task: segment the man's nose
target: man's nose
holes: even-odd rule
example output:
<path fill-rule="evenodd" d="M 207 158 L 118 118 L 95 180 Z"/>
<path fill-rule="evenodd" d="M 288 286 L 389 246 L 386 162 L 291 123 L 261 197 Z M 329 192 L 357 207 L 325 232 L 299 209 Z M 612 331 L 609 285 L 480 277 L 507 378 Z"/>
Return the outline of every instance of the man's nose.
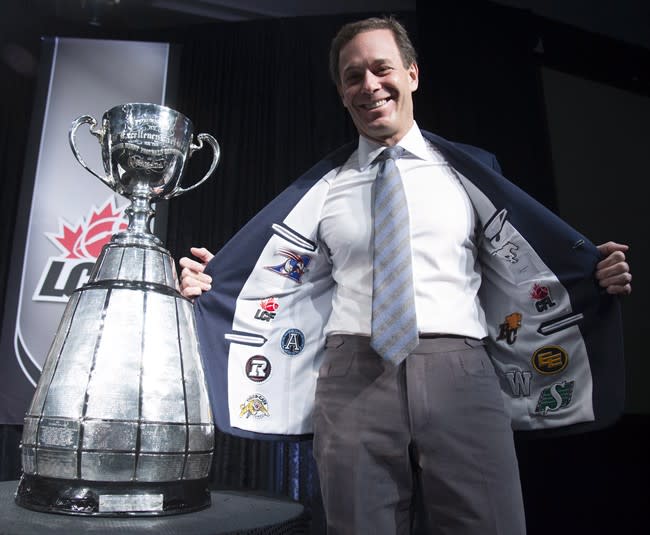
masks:
<path fill-rule="evenodd" d="M 364 75 L 363 86 L 363 91 L 371 93 L 380 88 L 379 79 L 375 74 L 368 70 Z"/>

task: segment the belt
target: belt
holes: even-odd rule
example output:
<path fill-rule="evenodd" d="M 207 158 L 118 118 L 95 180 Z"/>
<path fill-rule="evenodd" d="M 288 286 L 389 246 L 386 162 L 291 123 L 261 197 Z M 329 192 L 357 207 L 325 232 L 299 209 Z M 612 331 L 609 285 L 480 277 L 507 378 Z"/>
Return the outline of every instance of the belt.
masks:
<path fill-rule="evenodd" d="M 420 333 L 419 336 L 420 339 L 424 339 L 447 338 L 461 338 L 463 339 L 468 338 L 473 338 L 466 336 L 462 335 L 458 335 L 438 333 Z"/>

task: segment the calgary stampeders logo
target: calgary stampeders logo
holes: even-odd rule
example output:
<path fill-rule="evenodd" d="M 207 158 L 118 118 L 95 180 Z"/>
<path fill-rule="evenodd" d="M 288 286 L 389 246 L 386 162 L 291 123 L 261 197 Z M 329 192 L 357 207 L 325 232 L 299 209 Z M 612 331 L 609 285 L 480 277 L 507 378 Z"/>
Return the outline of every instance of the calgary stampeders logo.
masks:
<path fill-rule="evenodd" d="M 87 281 L 91 270 L 105 244 L 109 242 L 113 235 L 126 229 L 128 224 L 124 218 L 123 209 L 118 208 L 114 197 L 110 197 L 100 208 L 91 208 L 87 217 L 83 218 L 74 225 L 70 225 L 63 218 L 59 218 L 59 231 L 55 233 L 45 233 L 47 237 L 59 250 L 61 254 L 49 258 L 34 292 L 33 301 L 66 302 L 74 290 L 82 285 Z"/>

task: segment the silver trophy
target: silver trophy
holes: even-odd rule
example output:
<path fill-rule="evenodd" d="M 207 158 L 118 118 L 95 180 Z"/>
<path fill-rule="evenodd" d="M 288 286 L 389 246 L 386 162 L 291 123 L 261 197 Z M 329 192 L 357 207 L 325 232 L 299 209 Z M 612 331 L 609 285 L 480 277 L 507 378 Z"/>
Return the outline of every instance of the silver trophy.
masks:
<path fill-rule="evenodd" d="M 30 407 L 25 418 L 21 445 L 23 473 L 16 494 L 16 503 L 30 509 L 68 514 L 121 516 L 173 514 L 198 510 L 210 505 L 208 477 L 214 450 L 213 420 L 199 350 L 192 304 L 177 291 L 172 257 L 149 227 L 154 214 L 152 203 L 177 196 L 198 186 L 212 174 L 221 155 L 217 141 L 209 134 L 197 134 L 198 145 L 193 143 L 192 121 L 175 110 L 149 103 L 128 103 L 105 111 L 100 128 L 92 116 L 81 116 L 73 122 L 69 134 L 71 148 L 79 163 L 104 183 L 132 201 L 126 210 L 129 218 L 128 229 L 116 235 L 104 246 L 87 283 L 71 295 L 49 352 Z M 105 177 L 88 168 L 75 144 L 75 132 L 85 123 L 101 143 Z M 186 160 L 206 142 L 215 153 L 209 170 L 202 179 L 187 189 L 180 186 Z"/>

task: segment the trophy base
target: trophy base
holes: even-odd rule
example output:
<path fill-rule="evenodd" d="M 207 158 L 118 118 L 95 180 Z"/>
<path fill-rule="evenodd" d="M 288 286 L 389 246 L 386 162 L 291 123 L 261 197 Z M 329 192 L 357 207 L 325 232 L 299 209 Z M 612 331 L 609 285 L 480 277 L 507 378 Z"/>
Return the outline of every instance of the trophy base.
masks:
<path fill-rule="evenodd" d="M 197 511 L 211 506 L 211 496 L 205 479 L 174 482 L 139 483 L 119 482 L 102 482 L 78 480 L 57 479 L 27 474 L 23 474 L 16 492 L 15 501 L 17 505 L 29 509 L 42 512 L 87 516 L 110 516 L 114 517 L 155 516 L 172 515 Z"/>

